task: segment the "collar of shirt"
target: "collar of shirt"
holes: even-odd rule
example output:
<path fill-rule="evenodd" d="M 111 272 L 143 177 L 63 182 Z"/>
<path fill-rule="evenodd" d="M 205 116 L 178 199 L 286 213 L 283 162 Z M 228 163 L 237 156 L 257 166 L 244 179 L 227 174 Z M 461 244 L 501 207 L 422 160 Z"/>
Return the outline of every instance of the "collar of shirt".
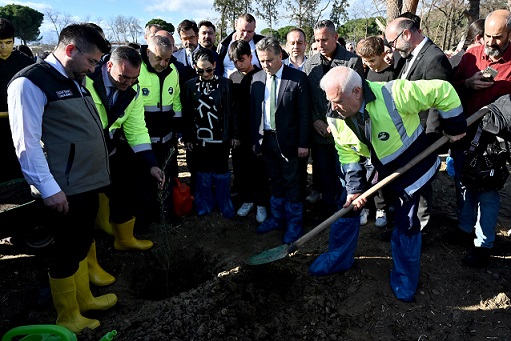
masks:
<path fill-rule="evenodd" d="M 412 56 L 413 56 L 411 62 L 410 60 L 410 64 L 413 63 L 419 53 L 427 41 L 429 39 L 426 37 L 424 37 L 420 44 L 416 46 L 414 50 L 411 52 Z"/>
<path fill-rule="evenodd" d="M 284 68 L 284 64 L 282 64 L 280 68 L 275 74 L 275 75 L 279 81 L 282 77 L 283 69 Z M 267 74 L 267 81 L 270 81 L 272 75 Z"/>
<path fill-rule="evenodd" d="M 102 67 L 102 77 L 105 88 L 107 90 L 114 86 L 109 77 L 106 62 Z M 107 94 L 108 96 L 108 93 Z"/>
<path fill-rule="evenodd" d="M 485 60 L 489 61 L 491 63 L 506 63 L 511 61 L 511 43 L 510 41 L 506 50 L 502 56 L 496 61 L 494 61 L 485 53 L 485 49 L 483 47 L 483 52 L 481 56 L 482 59 Z"/>

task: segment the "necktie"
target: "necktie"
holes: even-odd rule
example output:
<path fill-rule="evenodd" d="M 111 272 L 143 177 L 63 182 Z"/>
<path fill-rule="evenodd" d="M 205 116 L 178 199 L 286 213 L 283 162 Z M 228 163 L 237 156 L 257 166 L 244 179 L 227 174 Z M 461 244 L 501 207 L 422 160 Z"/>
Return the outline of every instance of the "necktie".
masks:
<path fill-rule="evenodd" d="M 413 55 L 411 53 L 406 59 L 405 63 L 403 67 L 403 73 L 407 73 L 408 71 L 409 66 L 410 68 L 411 60 L 413 59 Z"/>
<path fill-rule="evenodd" d="M 108 102 L 108 108 L 111 110 L 114 104 L 114 97 L 116 90 L 116 88 L 112 86 L 108 88 L 110 90 L 107 98 Z"/>
<path fill-rule="evenodd" d="M 271 129 L 275 130 L 275 123 L 276 103 L 276 76 L 272 74 L 271 78 L 270 97 L 270 123 Z"/>

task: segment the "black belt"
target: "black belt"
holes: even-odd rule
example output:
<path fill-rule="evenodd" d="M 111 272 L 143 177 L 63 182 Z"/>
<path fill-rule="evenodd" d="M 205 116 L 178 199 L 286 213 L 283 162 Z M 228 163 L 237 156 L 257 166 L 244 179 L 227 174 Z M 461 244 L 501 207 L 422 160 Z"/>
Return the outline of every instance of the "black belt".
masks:
<path fill-rule="evenodd" d="M 276 131 L 274 130 L 264 130 L 264 135 L 276 135 Z"/>

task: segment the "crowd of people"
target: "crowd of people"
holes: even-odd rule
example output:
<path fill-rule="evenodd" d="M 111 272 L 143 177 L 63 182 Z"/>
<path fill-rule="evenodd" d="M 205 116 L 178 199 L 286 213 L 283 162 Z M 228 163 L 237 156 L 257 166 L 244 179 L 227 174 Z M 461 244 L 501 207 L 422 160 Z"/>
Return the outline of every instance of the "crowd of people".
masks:
<path fill-rule="evenodd" d="M 455 167 L 456 198 L 459 229 L 452 231 L 452 237 L 473 241 L 474 245 L 462 261 L 470 267 L 484 267 L 490 259 L 499 207 L 499 190 L 480 192 L 467 189 L 461 180 L 463 160 L 477 129 L 466 126 L 466 118 L 485 107 L 488 112 L 481 124 L 486 141 L 509 136 L 511 117 L 511 13 L 506 10 L 497 10 L 472 25 L 463 51 L 449 59 L 444 52 L 421 32 L 420 18 L 408 12 L 388 23 L 383 36 L 372 36 L 346 47 L 331 20 L 319 20 L 309 38 L 300 27 L 289 30 L 284 48 L 277 39 L 256 34 L 256 18 L 246 13 L 236 20 L 235 30 L 216 46 L 216 27 L 209 21 L 183 20 L 176 28 L 183 47 L 176 50 L 173 34 L 152 23 L 145 30 L 146 45 L 120 46 L 112 49 L 101 28 L 93 23 L 71 24 L 61 31 L 56 49 L 44 59 L 33 60 L 13 49 L 15 33 L 11 22 L 0 18 L 1 119 L 3 181 L 23 174 L 56 233 L 49 275 L 50 286 L 59 324 L 78 334 L 85 328 L 96 328 L 100 321 L 84 317 L 87 311 L 109 309 L 118 302 L 115 293 L 93 297 L 89 283 L 103 287 L 116 281 L 97 261 L 93 231 L 95 224 L 113 236 L 115 250 L 143 251 L 152 248 L 152 241 L 135 238 L 134 231 L 145 231 L 151 222 L 163 219 L 169 224 L 180 223 L 173 209 L 171 190 L 178 171 L 175 151 L 180 142 L 185 146 L 196 215 L 207 215 L 217 208 L 225 219 L 248 216 L 254 210 L 258 234 L 280 229 L 283 243 L 291 244 L 303 236 L 304 203 L 320 201 L 318 216 L 324 220 L 343 207 L 354 208 L 331 225 L 328 251 L 315 260 L 308 271 L 315 277 L 346 271 L 353 265 L 360 225 L 367 223 L 369 202 L 362 193 L 404 165 L 445 134 Z M 424 158 L 370 199 L 377 227 L 394 226 L 389 235 L 393 259 L 390 284 L 398 300 L 412 302 L 419 282 L 422 231 L 433 228 L 430 223 L 433 197 L 432 183 L 441 163 L 436 151 Z M 308 160 L 312 160 L 312 191 L 306 196 Z M 236 210 L 230 196 L 236 191 L 241 205 Z M 231 188 L 230 156 L 235 180 Z M 497 72 L 488 77 L 485 68 L 490 67 Z M 387 214 L 393 210 L 393 222 Z"/>

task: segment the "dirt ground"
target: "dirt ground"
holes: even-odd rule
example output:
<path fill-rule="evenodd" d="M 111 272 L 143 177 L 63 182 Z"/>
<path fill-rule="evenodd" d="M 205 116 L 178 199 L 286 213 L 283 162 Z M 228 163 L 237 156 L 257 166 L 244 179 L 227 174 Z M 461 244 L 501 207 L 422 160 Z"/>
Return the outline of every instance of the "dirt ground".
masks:
<path fill-rule="evenodd" d="M 107 288 L 91 288 L 96 295 L 113 291 L 119 298 L 117 305 L 109 311 L 91 313 L 86 316 L 99 319 L 102 325 L 95 330 L 82 332 L 78 340 L 98 340 L 107 332 L 116 329 L 118 340 L 414 340 L 511 340 L 511 240 L 505 232 L 511 228 L 511 182 L 501 192 L 501 206 L 496 241 L 490 265 L 483 269 L 466 268 L 460 261 L 470 246 L 447 243 L 443 235 L 456 227 L 453 181 L 442 170 L 434 183 L 435 193 L 432 227 L 424 236 L 420 283 L 414 303 L 402 303 L 395 298 L 388 283 L 391 264 L 390 243 L 380 239 L 381 229 L 374 227 L 374 219 L 361 229 L 354 268 L 344 273 L 318 278 L 308 275 L 308 266 L 328 247 L 328 230 L 306 243 L 292 256 L 266 265 L 252 266 L 244 264 L 247 258 L 264 250 L 280 245 L 282 236 L 278 231 L 259 236 L 255 231 L 258 225 L 253 212 L 244 218 L 225 219 L 216 212 L 208 217 L 191 216 L 183 218 L 180 226 L 170 228 L 154 225 L 147 237 L 155 242 L 155 248 L 145 252 L 118 252 L 113 249 L 113 238 L 98 230 L 97 239 L 98 258 L 103 267 L 118 279 Z M 54 323 L 56 315 L 49 293 L 47 277 L 49 256 L 44 252 L 34 255 L 5 236 L 0 245 L 0 336 L 15 326 Z M 315 213 L 319 204 L 306 204 L 305 231 L 311 230 L 317 222 Z M 240 205 L 233 197 L 236 208 Z"/>

